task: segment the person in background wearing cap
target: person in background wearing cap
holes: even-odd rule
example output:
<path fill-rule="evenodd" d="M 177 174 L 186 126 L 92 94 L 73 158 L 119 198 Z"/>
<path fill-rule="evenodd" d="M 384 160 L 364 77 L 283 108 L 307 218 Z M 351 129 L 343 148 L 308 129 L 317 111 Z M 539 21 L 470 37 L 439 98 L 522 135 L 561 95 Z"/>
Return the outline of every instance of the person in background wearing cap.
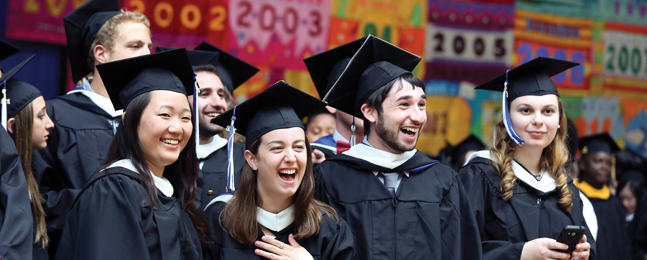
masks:
<path fill-rule="evenodd" d="M 474 216 L 471 212 L 465 192 L 456 172 L 419 152 L 415 148 L 418 137 L 426 122 L 426 99 L 423 82 L 410 73 L 420 61 L 419 57 L 376 37 L 369 35 L 324 99 L 331 106 L 364 120 L 365 139 L 345 152 L 326 159 L 314 169 L 317 186 L 315 198 L 332 206 L 353 231 L 358 259 L 481 259 L 480 242 Z"/>
<path fill-rule="evenodd" d="M 228 140 L 218 135 L 223 132 L 224 128 L 210 122 L 212 118 L 225 112 L 228 108 L 227 100 L 233 100 L 232 95 L 234 90 L 256 74 L 259 69 L 204 41 L 193 51 L 187 51 L 201 90 L 197 99 L 190 95 L 189 100 L 193 106 L 194 100 L 198 101 L 199 143 L 197 153 L 199 161 L 200 171 L 198 179 L 198 186 L 200 209 L 203 209 L 206 204 L 216 197 L 225 192 L 227 181 L 227 148 Z M 245 162 L 244 154 L 245 148 L 243 144 L 233 144 L 233 151 L 235 181 L 239 180 L 241 170 Z M 217 59 L 210 62 L 201 62 L 191 56 L 193 52 L 217 54 Z"/>
<path fill-rule="evenodd" d="M 42 197 L 39 191 L 37 182 L 32 172 L 32 163 L 31 159 L 33 150 L 44 149 L 47 145 L 47 141 L 50 131 L 54 126 L 46 111 L 46 103 L 40 91 L 32 85 L 12 78 L 18 71 L 32 59 L 36 55 L 33 55 L 7 73 L 0 79 L 6 89 L 6 106 L 2 106 L 3 114 L 6 113 L 7 120 L 2 122 L 16 145 L 16 149 L 20 157 L 22 167 L 27 185 L 30 202 L 33 215 L 33 221 L 34 239 L 32 259 L 49 259 L 47 248 L 49 241 L 47 234 L 45 218 L 45 213 L 41 204 Z"/>
<path fill-rule="evenodd" d="M 475 88 L 502 92 L 503 119 L 495 126 L 493 137 L 493 147 L 489 150 L 478 151 L 470 156 L 459 174 L 468 193 L 477 221 L 481 239 L 484 259 L 582 259 L 597 259 L 591 249 L 595 244 L 592 234 L 588 228 L 571 256 L 554 250 L 566 249 L 566 245 L 555 240 L 566 225 L 590 226 L 587 214 L 592 211 L 589 204 L 582 201 L 580 192 L 569 177 L 566 168 L 569 156 L 565 141 L 567 134 L 567 120 L 564 107 L 551 77 L 579 64 L 540 56 L 511 70 Z"/>
<path fill-rule="evenodd" d="M 354 259 L 353 236 L 346 223 L 337 216 L 333 208 L 314 199 L 315 184 L 313 174 L 312 153 L 301 119 L 316 110 L 324 107 L 325 103 L 281 81 L 216 118 L 212 122 L 224 127 L 228 126 L 246 137 L 245 166 L 244 164 L 238 189 L 234 195 L 222 195 L 212 200 L 205 208 L 205 213 L 209 222 L 213 241 L 205 254 L 205 259 L 255 259 L 259 257 L 272 259 Z"/>
<path fill-rule="evenodd" d="M 102 74 L 113 104 L 116 109 L 124 108 L 123 120 L 111 145 L 105 164 L 93 175 L 77 198 L 67 218 L 56 259 L 202 259 L 201 245 L 208 244 L 208 227 L 195 205 L 198 164 L 195 152 L 196 138 L 192 110 L 187 98 L 187 93 L 192 92 L 194 75 L 184 49 L 179 49 L 98 65 L 97 69 Z"/>
<path fill-rule="evenodd" d="M 303 60 L 314 83 L 320 98 L 323 100 L 332 87 L 336 82 L 349 63 L 354 54 L 358 51 L 368 37 L 364 37 L 310 57 Z M 326 108 L 335 118 L 335 132 L 315 140 L 310 139 L 316 157 L 314 162 L 319 162 L 350 149 L 350 147 L 360 143 L 364 137 L 364 123 L 362 119 L 349 114 L 332 106 L 326 106 Z M 350 86 L 341 86 L 338 88 L 344 88 Z"/>
<path fill-rule="evenodd" d="M 580 147 L 581 157 L 579 163 L 579 179 L 574 182 L 577 187 L 586 195 L 591 202 L 595 211 L 599 228 L 598 234 L 596 239 L 597 249 L 597 254 L 596 259 L 630 259 L 631 251 L 631 245 L 625 225 L 626 211 L 621 202 L 616 196 L 611 194 L 609 184 L 612 180 L 612 170 L 615 166 L 613 162 L 613 154 L 620 150 L 611 136 L 605 133 L 597 135 L 584 137 L 580 139 Z"/>
<path fill-rule="evenodd" d="M 486 148 L 485 144 L 482 143 L 479 138 L 472 134 L 464 139 L 455 146 L 451 146 L 450 144 L 447 144 L 447 147 L 440 151 L 440 162 L 452 168 L 453 170 L 458 172 L 462 168 L 466 161 L 474 152 L 482 150 Z"/>
<path fill-rule="evenodd" d="M 47 148 L 33 152 L 33 173 L 40 180 L 39 185 L 45 201 L 43 205 L 47 218 L 48 231 L 51 240 L 50 255 L 53 258 L 66 216 L 76 195 L 90 177 L 104 161 L 110 144 L 119 123 L 122 112 L 113 108 L 103 82 L 105 79 L 95 70 L 95 65 L 150 53 L 152 46 L 149 20 L 139 12 L 119 11 L 118 0 L 90 0 L 67 15 L 64 19 L 73 82 L 77 82 L 92 72 L 94 76 L 90 84 L 72 90 L 65 95 L 48 101 L 47 111 L 55 125 L 51 132 Z"/>
<path fill-rule="evenodd" d="M 18 93 L 10 90 L 7 80 L 11 75 L 5 74 L 0 80 L 2 87 L 1 103 L 2 107 L 0 111 L 2 115 L 0 131 L 0 180 L 0 234 L 0 259 L 34 259 L 31 252 L 36 251 L 34 235 L 34 219 L 30 202 L 36 202 L 29 196 L 32 190 L 28 187 L 26 179 L 28 173 L 23 171 L 20 155 L 24 155 L 24 153 L 19 154 L 11 137 L 7 132 L 7 117 L 17 110 L 21 99 L 14 100 L 15 104 L 11 102 L 12 95 Z M 0 40 L 0 61 L 19 52 L 17 48 Z"/>

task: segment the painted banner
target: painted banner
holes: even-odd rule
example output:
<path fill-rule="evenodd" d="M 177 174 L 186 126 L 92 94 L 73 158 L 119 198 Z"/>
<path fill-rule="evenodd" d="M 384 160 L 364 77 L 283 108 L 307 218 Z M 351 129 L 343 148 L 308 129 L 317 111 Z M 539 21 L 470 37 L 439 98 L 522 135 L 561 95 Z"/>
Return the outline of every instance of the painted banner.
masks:
<path fill-rule="evenodd" d="M 372 34 L 396 45 L 406 50 L 422 57 L 424 53 L 425 39 L 424 35 L 426 16 L 426 0 L 336 0 L 331 2 L 331 24 L 327 47 L 332 48 L 362 37 Z M 422 79 L 424 75 L 424 64 L 420 63 L 413 73 Z"/>
<path fill-rule="evenodd" d="M 9 38 L 18 40 L 37 41 L 59 44 L 66 44 L 64 24 L 63 26 L 63 17 L 74 9 L 88 0 L 10 0 L 8 5 L 6 35 Z"/>
<path fill-rule="evenodd" d="M 469 104 L 463 98 L 455 96 L 427 96 L 427 122 L 421 132 L 416 148 L 423 153 L 428 154 L 437 154 L 441 149 L 445 147 L 446 141 L 455 144 L 470 134 L 471 110 Z"/>
<path fill-rule="evenodd" d="M 231 52 L 239 58 L 255 64 L 268 64 L 275 68 L 297 69 L 304 70 L 305 66 L 303 59 L 327 49 L 327 42 L 330 23 L 330 0 L 287 0 L 283 1 L 261 0 L 230 0 L 228 10 L 229 14 L 228 18 L 231 34 L 229 39 Z"/>
<path fill-rule="evenodd" d="M 514 4 L 477 3 L 436 0 L 429 0 L 428 5 L 428 22 L 426 34 L 426 46 L 425 51 L 426 73 L 425 79 L 462 81 L 466 81 L 476 84 L 482 83 L 496 76 L 512 65 L 513 36 L 512 31 L 514 12 Z"/>
<path fill-rule="evenodd" d="M 537 57 L 551 57 L 576 62 L 582 64 L 567 71 L 554 76 L 553 80 L 562 94 L 575 94 L 584 95 L 588 93 L 590 77 L 591 35 L 594 20 L 538 13 L 517 9 L 515 16 L 514 30 L 515 38 L 516 66 Z"/>
<path fill-rule="evenodd" d="M 638 99 L 622 99 L 621 102 L 626 131 L 625 136 L 625 143 L 626 147 L 646 157 L 647 157 L 647 101 Z"/>
<path fill-rule="evenodd" d="M 645 26 L 647 23 L 647 0 L 599 0 L 600 12 L 604 20 L 609 21 L 621 22 L 634 25 Z"/>
<path fill-rule="evenodd" d="M 609 22 L 605 24 L 604 42 L 603 81 L 605 92 L 617 94 L 636 95 L 647 97 L 647 28 Z"/>

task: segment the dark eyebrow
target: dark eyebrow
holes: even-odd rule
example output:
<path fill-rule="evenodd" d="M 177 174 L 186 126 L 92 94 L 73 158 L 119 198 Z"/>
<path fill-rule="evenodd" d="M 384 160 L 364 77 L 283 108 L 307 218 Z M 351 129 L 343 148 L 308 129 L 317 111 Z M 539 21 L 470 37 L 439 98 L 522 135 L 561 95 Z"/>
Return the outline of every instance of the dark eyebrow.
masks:
<path fill-rule="evenodd" d="M 516 107 L 525 106 L 531 107 L 533 106 L 527 103 L 522 103 L 520 104 Z M 552 107 L 557 107 L 553 104 L 549 104 L 544 106 L 541 108 Z"/>
<path fill-rule="evenodd" d="M 274 140 L 267 143 L 270 144 L 277 143 L 280 144 L 284 144 L 284 142 L 280 140 Z"/>
<path fill-rule="evenodd" d="M 167 105 L 163 105 L 159 107 L 162 108 L 167 108 L 171 110 L 175 111 L 175 108 L 173 106 Z M 188 108 L 185 108 L 181 110 L 190 112 L 192 111 Z"/>

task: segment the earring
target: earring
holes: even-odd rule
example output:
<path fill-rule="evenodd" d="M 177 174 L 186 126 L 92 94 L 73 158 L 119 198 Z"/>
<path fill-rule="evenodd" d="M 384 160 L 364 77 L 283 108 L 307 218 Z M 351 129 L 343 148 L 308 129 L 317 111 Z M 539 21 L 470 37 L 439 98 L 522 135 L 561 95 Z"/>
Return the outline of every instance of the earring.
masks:
<path fill-rule="evenodd" d="M 558 125 L 558 129 L 561 128 L 561 125 Z"/>

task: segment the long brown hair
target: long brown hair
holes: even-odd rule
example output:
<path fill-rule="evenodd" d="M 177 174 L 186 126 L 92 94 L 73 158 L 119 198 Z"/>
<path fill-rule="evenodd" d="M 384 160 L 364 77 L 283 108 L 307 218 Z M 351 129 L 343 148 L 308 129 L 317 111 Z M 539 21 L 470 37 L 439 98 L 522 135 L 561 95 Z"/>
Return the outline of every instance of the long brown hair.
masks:
<path fill-rule="evenodd" d="M 567 119 L 561 99 L 557 96 L 559 108 L 559 124 L 563 127 L 558 128 L 554 140 L 543 150 L 540 162 L 540 170 L 550 172 L 555 181 L 560 197 L 558 201 L 558 206 L 570 214 L 572 205 L 572 194 L 568 186 L 568 182 L 566 170 L 566 164 L 569 163 L 569 154 L 566 146 L 567 130 Z M 500 186 L 502 194 L 502 198 L 506 201 L 512 197 L 513 193 L 513 189 L 516 184 L 517 179 L 512 169 L 512 160 L 517 146 L 507 133 L 502 119 L 495 127 L 493 138 L 493 146 L 490 150 L 496 158 L 498 163 L 494 163 L 493 166 L 498 175 L 502 178 Z"/>
<path fill-rule="evenodd" d="M 129 103 L 125 110 L 123 121 L 119 126 L 109 149 L 106 161 L 98 171 L 105 169 L 113 163 L 123 159 L 129 159 L 137 170 L 143 185 L 147 191 L 149 196 L 149 202 L 153 205 L 158 205 L 157 194 L 157 190 L 144 156 L 137 130 L 141 121 L 142 114 L 144 110 L 150 102 L 150 91 L 136 97 Z M 194 203 L 197 199 L 196 192 L 197 189 L 196 185 L 198 176 L 198 164 L 195 143 L 195 131 L 192 131 L 191 137 L 175 162 L 164 169 L 163 176 L 167 178 L 174 188 L 174 196 L 179 197 L 182 207 L 189 215 L 203 245 L 210 244 L 210 239 L 208 233 L 208 225 L 197 208 Z M 192 122 L 195 128 L 198 118 L 192 118 Z"/>
<path fill-rule="evenodd" d="M 257 191 L 257 172 L 253 171 L 247 162 L 243 167 L 241 174 L 241 178 L 238 189 L 235 196 L 229 201 L 219 216 L 219 221 L 222 227 L 227 229 L 232 237 L 242 244 L 250 244 L 254 242 L 258 236 L 257 207 L 262 206 L 262 201 Z M 309 142 L 306 137 L 305 141 L 307 153 L 307 163 L 304 175 L 299 188 L 293 196 L 295 209 L 295 220 L 297 233 L 295 238 L 306 238 L 318 234 L 321 226 L 322 218 L 322 210 L 325 214 L 329 214 L 336 219 L 339 218 L 333 208 L 314 199 L 314 193 L 315 185 L 313 173 L 312 158 L 311 159 L 312 151 Z M 248 149 L 253 154 L 257 156 L 263 136 L 253 143 Z"/>
<path fill-rule="evenodd" d="M 41 203 L 44 201 L 39 191 L 38 185 L 32 172 L 32 159 L 33 149 L 32 145 L 33 113 L 33 102 L 26 106 L 15 115 L 13 124 L 12 125 L 12 133 L 10 134 L 14 141 L 25 176 L 29 193 L 30 203 L 32 208 L 34 220 L 36 224 L 36 234 L 34 243 L 41 242 L 43 248 L 47 247 L 49 240 L 47 233 L 45 217 L 45 213 Z"/>

